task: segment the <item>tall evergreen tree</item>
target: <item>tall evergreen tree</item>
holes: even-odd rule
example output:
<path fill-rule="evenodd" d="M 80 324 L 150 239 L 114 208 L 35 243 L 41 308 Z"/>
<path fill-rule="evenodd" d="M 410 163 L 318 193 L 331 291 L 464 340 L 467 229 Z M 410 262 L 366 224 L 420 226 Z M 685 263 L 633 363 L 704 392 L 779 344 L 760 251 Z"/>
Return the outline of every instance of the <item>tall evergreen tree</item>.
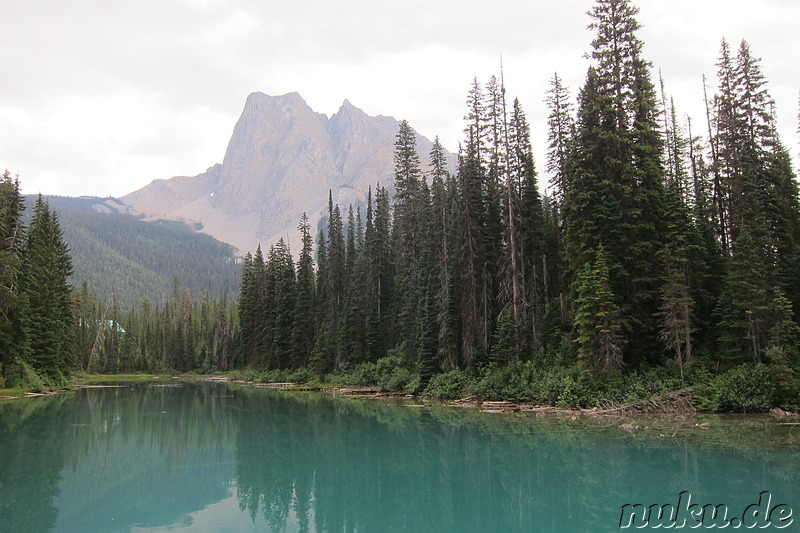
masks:
<path fill-rule="evenodd" d="M 295 309 L 297 298 L 295 268 L 289 247 L 281 237 L 276 244 L 270 249 L 269 266 L 269 271 L 272 278 L 270 285 L 271 294 L 267 297 L 271 307 L 271 336 L 269 344 L 269 368 L 285 369 L 291 367 L 292 341 L 292 333 L 295 317 Z"/>
<path fill-rule="evenodd" d="M 23 289 L 27 304 L 24 326 L 29 336 L 31 366 L 45 375 L 52 385 L 64 383 L 74 362 L 73 320 L 72 311 L 72 290 L 68 280 L 72 272 L 72 263 L 68 248 L 63 238 L 56 213 L 52 211 L 40 195 L 37 200 L 24 248 Z"/>
<path fill-rule="evenodd" d="M 346 286 L 341 328 L 339 340 L 342 352 L 348 365 L 352 365 L 363 362 L 366 357 L 366 319 L 365 312 L 366 300 L 364 296 L 364 283 L 366 272 L 366 266 L 363 253 L 364 245 L 363 226 L 359 207 L 354 215 L 351 204 L 348 211 L 348 217 L 346 243 Z"/>
<path fill-rule="evenodd" d="M 24 208 L 24 197 L 20 194 L 19 178 L 13 178 L 7 169 L 0 178 L 0 378 L 12 362 L 25 359 L 27 340 L 23 326 L 24 298 L 20 291 L 20 281 L 22 265 L 22 251 L 25 235 L 22 219 Z"/>
<path fill-rule="evenodd" d="M 626 363 L 636 364 L 644 357 L 651 357 L 653 343 L 657 336 L 657 326 L 654 319 L 659 307 L 658 294 L 660 267 L 656 257 L 662 245 L 664 205 L 663 170 L 660 160 L 662 141 L 658 126 L 658 111 L 654 87 L 650 79 L 649 63 L 642 58 L 642 43 L 636 35 L 639 25 L 635 17 L 638 11 L 626 0 L 598 0 L 590 14 L 595 21 L 589 26 L 596 31 L 592 55 L 597 67 L 590 70 L 580 98 L 579 123 L 574 159 L 570 164 L 569 188 L 566 200 L 569 218 L 567 229 L 570 263 L 574 272 L 579 272 L 596 250 L 599 239 L 603 242 L 609 257 L 611 287 L 620 298 L 620 306 L 636 326 L 628 334 Z"/>
<path fill-rule="evenodd" d="M 397 331 L 400 336 L 400 341 L 412 339 L 416 315 L 416 310 L 420 296 L 417 284 L 420 273 L 420 258 L 422 251 L 422 226 L 425 221 L 421 216 L 421 206 L 427 199 L 423 198 L 422 183 L 423 178 L 416 146 L 416 135 L 408 123 L 402 120 L 396 137 L 394 155 L 394 170 L 395 186 L 393 228 L 394 255 L 396 268 L 397 304 Z"/>
<path fill-rule="evenodd" d="M 552 190 L 551 194 L 558 205 L 562 210 L 567 188 L 567 163 L 570 143 L 575 133 L 575 126 L 572 106 L 568 89 L 564 85 L 556 72 L 550 83 L 550 88 L 547 92 L 546 102 L 549 110 L 548 121 L 547 171 L 551 174 L 550 185 Z"/>
<path fill-rule="evenodd" d="M 301 248 L 296 267 L 297 290 L 294 311 L 294 320 L 291 335 L 292 343 L 292 366 L 296 368 L 307 366 L 313 346 L 313 334 L 316 328 L 315 305 L 315 294 L 313 248 L 313 241 L 310 231 L 310 226 L 307 214 L 303 213 L 298 228 L 301 234 Z"/>
<path fill-rule="evenodd" d="M 783 315 L 788 307 L 797 313 L 798 297 L 797 267 L 800 220 L 797 184 L 789 162 L 788 154 L 778 138 L 773 105 L 758 59 L 753 57 L 748 44 L 742 41 L 735 59 L 727 43 L 723 39 L 719 62 L 719 93 L 716 98 L 715 135 L 713 142 L 718 154 L 717 172 L 720 178 L 724 210 L 726 249 L 728 257 L 726 274 L 716 312 L 719 319 L 719 341 L 729 358 L 728 365 L 749 360 L 761 360 L 768 349 L 773 324 L 787 322 Z"/>
<path fill-rule="evenodd" d="M 479 360 L 488 348 L 487 307 L 482 303 L 487 292 L 485 270 L 483 262 L 481 213 L 482 207 L 480 190 L 481 184 L 481 166 L 474 152 L 470 151 L 466 155 L 460 154 L 458 174 L 461 201 L 462 227 L 460 258 L 461 296 L 461 352 L 464 364 L 469 367 Z"/>
<path fill-rule="evenodd" d="M 625 332 L 628 327 L 623 311 L 619 306 L 610 281 L 610 271 L 609 258 L 603 245 L 599 243 L 594 262 L 587 262 L 578 278 L 575 315 L 573 319 L 576 334 L 575 339 L 578 349 L 578 360 L 601 375 L 606 376 L 619 373 L 624 366 L 623 353 L 627 342 Z"/>
<path fill-rule="evenodd" d="M 530 138 L 530 126 L 519 102 L 516 98 L 513 105 L 510 129 L 511 160 L 509 177 L 510 183 L 508 190 L 509 200 L 515 197 L 518 204 L 516 212 L 519 264 L 517 276 L 523 286 L 517 305 L 522 312 L 514 314 L 523 317 L 526 324 L 524 330 L 535 348 L 541 347 L 543 334 L 543 315 L 550 285 L 549 281 L 552 271 L 548 265 L 556 266 L 557 249 L 545 247 L 544 237 L 546 229 L 542 200 L 539 191 L 537 175 Z M 508 224 L 516 218 L 509 215 Z M 523 348 L 529 344 L 524 341 Z"/>
<path fill-rule="evenodd" d="M 436 322 L 438 327 L 436 360 L 443 369 L 452 370 L 459 366 L 459 352 L 458 271 L 459 201 L 457 197 L 458 187 L 453 177 L 448 172 L 443 150 L 437 136 L 430 155 L 431 161 L 431 245 L 434 249 L 436 277 L 438 287 L 435 300 Z"/>
<path fill-rule="evenodd" d="M 254 268 L 253 255 L 248 251 L 243 258 L 242 267 L 242 280 L 239 295 L 239 304 L 240 325 L 242 341 L 242 350 L 245 360 L 251 361 L 255 350 L 254 343 L 259 317 L 256 316 L 256 299 L 257 295 L 256 282 L 256 276 Z"/>
<path fill-rule="evenodd" d="M 393 259 L 391 240 L 392 225 L 390 200 L 387 189 L 379 185 L 376 187 L 374 212 L 368 211 L 365 233 L 365 255 L 367 274 L 367 333 L 366 338 L 367 358 L 373 361 L 383 356 L 393 343 L 392 324 L 392 304 L 395 294 Z"/>
<path fill-rule="evenodd" d="M 332 194 L 329 190 L 327 236 L 327 246 L 322 232 L 318 240 L 318 274 L 320 286 L 319 293 L 320 316 L 312 363 L 318 373 L 322 374 L 336 370 L 345 358 L 340 341 L 341 320 L 345 297 L 346 275 L 345 269 L 346 261 L 346 252 L 343 229 L 343 223 L 339 206 L 333 203 Z"/>

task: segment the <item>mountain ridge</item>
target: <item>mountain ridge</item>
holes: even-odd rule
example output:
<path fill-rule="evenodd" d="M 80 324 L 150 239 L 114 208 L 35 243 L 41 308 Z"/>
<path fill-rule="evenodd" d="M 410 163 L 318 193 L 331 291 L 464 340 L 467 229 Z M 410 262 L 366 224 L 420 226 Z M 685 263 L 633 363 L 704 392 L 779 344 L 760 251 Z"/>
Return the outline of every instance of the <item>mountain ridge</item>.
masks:
<path fill-rule="evenodd" d="M 345 99 L 337 112 L 330 117 L 314 111 L 296 91 L 277 97 L 255 92 L 248 95 L 242 113 L 234 128 L 222 163 L 210 166 L 206 171 L 193 177 L 183 176 L 157 180 L 121 198 L 131 211 L 152 220 L 162 219 L 183 221 L 220 240 L 234 245 L 241 254 L 254 251 L 257 245 L 267 246 L 284 237 L 293 250 L 299 250 L 299 236 L 296 227 L 304 211 L 313 225 L 324 217 L 330 191 L 334 201 L 345 209 L 348 205 L 365 206 L 368 189 L 378 183 L 393 190 L 393 154 L 395 138 L 400 122 L 392 117 L 380 116 L 372 117 Z M 425 161 L 433 145 L 431 141 L 417 134 L 417 142 L 421 160 Z M 447 153 L 451 168 L 455 167 L 455 156 Z"/>

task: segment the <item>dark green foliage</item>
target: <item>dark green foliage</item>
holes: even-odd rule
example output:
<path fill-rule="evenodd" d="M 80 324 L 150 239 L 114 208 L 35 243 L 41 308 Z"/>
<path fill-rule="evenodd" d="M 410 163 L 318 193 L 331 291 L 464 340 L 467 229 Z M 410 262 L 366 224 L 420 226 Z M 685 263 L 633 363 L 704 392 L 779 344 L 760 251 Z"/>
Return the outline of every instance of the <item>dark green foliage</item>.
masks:
<path fill-rule="evenodd" d="M 134 309 L 145 297 L 153 303 L 162 303 L 169 297 L 174 278 L 191 289 L 194 294 L 210 294 L 218 298 L 235 296 L 241 282 L 241 265 L 237 262 L 233 246 L 221 242 L 180 222 L 166 221 L 145 222 L 138 217 L 126 214 L 97 212 L 94 207 L 103 203 L 103 199 L 48 196 L 44 198 L 58 214 L 65 240 L 72 253 L 74 271 L 69 280 L 77 286 L 84 280 L 104 299 L 114 297 L 122 310 Z"/>
<path fill-rule="evenodd" d="M 386 357 L 379 359 L 376 363 L 375 369 L 377 384 L 382 390 L 391 391 L 398 391 L 410 394 L 414 394 L 421 391 L 421 383 L 419 374 L 410 368 L 406 360 L 395 353 L 390 352 Z"/>
<path fill-rule="evenodd" d="M 8 372 L 8 365 L 25 357 L 26 337 L 22 322 L 25 311 L 24 295 L 20 291 L 20 278 L 23 265 L 22 258 L 22 251 L 25 235 L 25 229 L 22 223 L 22 216 L 24 209 L 24 199 L 21 194 L 18 178 L 12 178 L 7 169 L 0 179 L 0 372 L 5 364 Z"/>
<path fill-rule="evenodd" d="M 304 212 L 298 228 L 301 233 L 301 239 L 302 247 L 297 264 L 296 280 L 297 278 L 296 299 L 294 310 L 294 320 L 291 335 L 291 347 L 293 355 L 293 359 L 290 366 L 294 368 L 302 367 L 308 364 L 313 345 L 313 336 L 316 325 L 316 307 L 313 250 L 313 243 L 308 218 Z"/>
<path fill-rule="evenodd" d="M 475 387 L 471 384 L 473 380 L 467 373 L 459 369 L 449 371 L 437 374 L 432 377 L 424 390 L 424 394 L 446 399 L 455 399 L 465 397 L 468 391 Z"/>
<path fill-rule="evenodd" d="M 366 362 L 356 365 L 352 370 L 345 374 L 327 376 L 325 380 L 343 386 L 378 386 L 382 391 L 402 392 L 408 394 L 416 394 L 422 391 L 421 378 L 406 358 L 399 355 L 400 350 L 393 350 L 390 354 L 374 362 Z"/>
<path fill-rule="evenodd" d="M 7 387 L 32 391 L 37 392 L 48 389 L 48 387 L 43 379 L 29 363 L 21 360 L 15 360 L 4 367 L 4 380 Z"/>
<path fill-rule="evenodd" d="M 762 364 L 747 363 L 732 369 L 717 378 L 713 386 L 715 405 L 717 409 L 728 411 L 745 412 L 764 411 L 769 409 L 774 404 L 775 394 L 775 386 L 768 367 Z"/>
<path fill-rule="evenodd" d="M 645 358 L 653 358 L 651 348 L 657 335 L 655 316 L 658 310 L 659 266 L 656 255 L 663 246 L 665 201 L 661 156 L 662 138 L 658 130 L 658 110 L 648 62 L 641 57 L 642 43 L 636 35 L 639 25 L 635 18 L 638 10 L 625 0 L 599 0 L 590 14 L 595 21 L 589 27 L 596 30 L 592 55 L 597 65 L 590 70 L 580 97 L 578 127 L 572 159 L 570 163 L 566 200 L 567 210 L 567 234 L 571 269 L 577 274 L 602 240 L 609 255 L 611 288 L 618 296 L 622 311 L 637 326 L 625 333 L 627 347 L 623 355 L 626 363 L 635 365 Z"/>
<path fill-rule="evenodd" d="M 32 366 L 45 373 L 49 381 L 55 384 L 63 384 L 72 366 L 73 325 L 71 287 L 67 283 L 72 271 L 71 257 L 63 238 L 56 214 L 50 210 L 49 205 L 39 196 L 36 202 L 23 253 L 23 272 L 21 284 L 27 307 L 26 319 L 23 323 L 29 339 L 29 360 Z"/>
<path fill-rule="evenodd" d="M 607 376 L 619 372 L 623 366 L 623 353 L 627 342 L 624 334 L 628 326 L 624 315 L 617 302 L 618 298 L 614 293 L 610 283 L 610 268 L 608 256 L 602 244 L 597 249 L 595 263 L 586 265 L 578 280 L 576 310 L 573 321 L 576 336 L 575 341 L 578 346 L 578 358 L 601 375 Z"/>

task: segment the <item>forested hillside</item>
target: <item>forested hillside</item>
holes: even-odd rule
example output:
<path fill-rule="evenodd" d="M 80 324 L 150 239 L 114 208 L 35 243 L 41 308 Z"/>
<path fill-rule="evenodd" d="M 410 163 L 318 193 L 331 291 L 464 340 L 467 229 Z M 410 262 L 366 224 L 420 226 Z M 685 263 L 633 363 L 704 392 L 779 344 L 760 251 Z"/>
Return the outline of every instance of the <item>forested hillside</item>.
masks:
<path fill-rule="evenodd" d="M 152 303 L 163 303 L 173 293 L 174 284 L 189 287 L 197 296 L 206 293 L 216 298 L 235 295 L 238 291 L 241 277 L 241 267 L 236 262 L 234 248 L 179 222 L 164 221 L 146 222 L 137 217 L 126 214 L 109 212 L 98 212 L 92 207 L 104 201 L 96 198 L 53 197 L 44 197 L 48 203 L 58 214 L 65 240 L 71 251 L 74 272 L 69 281 L 78 286 L 85 280 L 102 299 L 114 297 L 118 306 L 124 310 L 131 309 L 147 299 Z M 34 200 L 29 198 L 28 205 Z"/>

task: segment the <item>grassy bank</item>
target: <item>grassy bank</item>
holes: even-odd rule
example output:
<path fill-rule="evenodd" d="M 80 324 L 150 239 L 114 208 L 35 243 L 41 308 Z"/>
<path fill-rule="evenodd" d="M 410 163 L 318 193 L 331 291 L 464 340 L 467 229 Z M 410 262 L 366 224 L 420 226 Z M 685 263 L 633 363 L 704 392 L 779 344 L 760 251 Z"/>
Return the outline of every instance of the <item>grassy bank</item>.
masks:
<path fill-rule="evenodd" d="M 22 389 L 16 389 L 0 388 L 0 399 L 12 399 L 25 397 L 29 391 Z"/>
<path fill-rule="evenodd" d="M 0 387 L 0 399 L 15 399 L 33 396 L 37 396 L 43 393 L 49 393 L 60 390 L 65 390 L 84 385 L 89 385 L 106 382 L 135 382 L 159 380 L 168 380 L 173 379 L 174 375 L 156 374 L 95 374 L 81 373 L 74 376 L 57 388 L 47 387 L 41 384 L 35 384 L 29 387 L 17 388 L 4 388 Z"/>
<path fill-rule="evenodd" d="M 168 380 L 173 378 L 175 374 L 93 374 L 83 373 L 75 376 L 73 380 L 76 385 L 87 384 L 112 381 L 117 382 L 133 382 L 159 380 Z"/>

